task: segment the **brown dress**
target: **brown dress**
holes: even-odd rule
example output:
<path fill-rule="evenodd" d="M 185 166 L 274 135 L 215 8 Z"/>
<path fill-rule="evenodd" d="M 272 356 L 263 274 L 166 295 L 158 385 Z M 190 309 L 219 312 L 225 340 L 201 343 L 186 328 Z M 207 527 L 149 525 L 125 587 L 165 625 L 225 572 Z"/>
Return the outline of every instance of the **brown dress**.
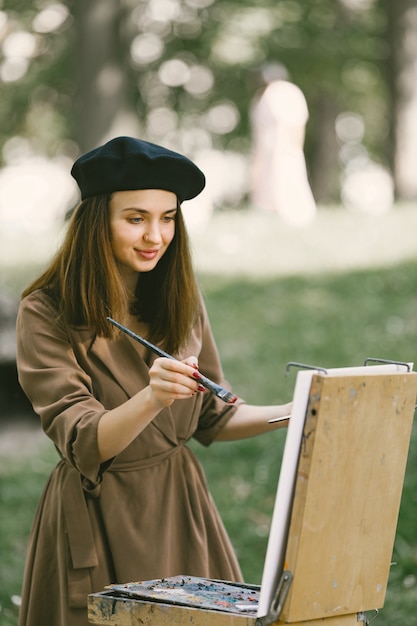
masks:
<path fill-rule="evenodd" d="M 62 459 L 53 470 L 39 503 L 30 538 L 23 586 L 20 626 L 87 626 L 87 594 L 100 591 L 109 583 L 122 583 L 184 574 L 228 580 L 242 580 L 241 573 L 228 537 L 209 493 L 201 465 L 185 443 L 192 437 L 208 446 L 235 410 L 207 391 L 188 400 L 178 401 L 162 411 L 121 454 L 100 465 L 97 446 L 97 426 L 101 416 L 134 395 L 149 382 L 148 370 L 153 358 L 145 348 L 123 335 L 116 342 L 100 338 L 85 328 L 67 328 L 58 322 L 53 302 L 39 290 L 21 301 L 17 324 L 17 363 L 21 385 L 40 417 L 44 431 L 54 443 Z M 202 373 L 225 385 L 218 356 L 204 308 L 181 357 L 197 355 Z"/>

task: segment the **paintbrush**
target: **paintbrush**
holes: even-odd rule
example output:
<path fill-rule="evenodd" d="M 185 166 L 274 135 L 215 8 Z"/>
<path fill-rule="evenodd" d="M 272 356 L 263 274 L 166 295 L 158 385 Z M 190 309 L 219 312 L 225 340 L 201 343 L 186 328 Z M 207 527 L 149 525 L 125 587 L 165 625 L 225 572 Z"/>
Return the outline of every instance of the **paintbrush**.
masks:
<path fill-rule="evenodd" d="M 269 420 L 268 419 L 268 423 L 274 423 L 282 421 L 288 420 L 291 418 L 291 414 L 289 414 L 281 417 L 273 418 Z"/>
<path fill-rule="evenodd" d="M 172 360 L 178 360 L 172 356 L 153 344 L 110 317 L 106 317 L 107 320 L 122 331 L 135 340 L 154 352 L 157 356 L 168 358 Z M 198 380 L 205 388 L 213 392 L 218 397 L 226 403 L 232 404 L 237 401 L 237 396 L 228 390 L 222 387 L 199 372 L 200 376 Z"/>

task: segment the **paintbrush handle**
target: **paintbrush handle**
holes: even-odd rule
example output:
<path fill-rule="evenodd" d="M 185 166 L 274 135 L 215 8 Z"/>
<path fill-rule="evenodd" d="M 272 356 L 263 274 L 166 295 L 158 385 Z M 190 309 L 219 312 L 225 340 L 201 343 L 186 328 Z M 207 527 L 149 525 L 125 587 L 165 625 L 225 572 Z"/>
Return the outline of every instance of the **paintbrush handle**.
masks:
<path fill-rule="evenodd" d="M 142 337 L 138 335 L 126 327 L 110 317 L 106 317 L 107 320 L 126 334 L 152 351 L 159 356 L 171 359 L 172 360 L 178 360 L 172 356 Z M 229 391 L 208 378 L 199 372 L 201 378 L 198 378 L 198 382 L 211 391 L 225 402 L 230 403 L 234 403 L 237 399 L 237 397 Z"/>
<path fill-rule="evenodd" d="M 107 320 L 126 334 L 135 340 L 151 350 L 156 354 L 161 357 L 165 357 L 174 360 L 178 360 L 171 355 L 167 353 L 155 345 L 145 339 L 110 317 L 106 317 Z"/>

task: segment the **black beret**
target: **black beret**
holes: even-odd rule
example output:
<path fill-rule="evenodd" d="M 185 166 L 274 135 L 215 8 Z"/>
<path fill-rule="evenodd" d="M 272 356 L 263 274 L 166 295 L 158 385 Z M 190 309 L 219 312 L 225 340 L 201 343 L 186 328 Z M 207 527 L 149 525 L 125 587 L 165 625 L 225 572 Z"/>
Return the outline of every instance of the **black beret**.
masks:
<path fill-rule="evenodd" d="M 187 157 L 158 145 L 131 137 L 118 137 L 111 140 L 102 146 L 88 152 L 77 159 L 72 168 L 71 173 L 80 188 L 82 199 L 102 194 L 118 191 L 144 189 L 161 189 L 173 192 L 177 195 L 179 202 L 193 198 L 201 192 L 205 185 L 205 177 L 202 171 Z"/>

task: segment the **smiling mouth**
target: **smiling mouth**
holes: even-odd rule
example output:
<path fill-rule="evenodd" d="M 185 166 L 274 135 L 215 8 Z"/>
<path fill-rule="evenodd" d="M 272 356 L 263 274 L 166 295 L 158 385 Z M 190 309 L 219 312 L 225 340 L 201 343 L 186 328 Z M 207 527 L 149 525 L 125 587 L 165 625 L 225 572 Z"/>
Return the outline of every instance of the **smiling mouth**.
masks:
<path fill-rule="evenodd" d="M 153 259 L 158 254 L 159 250 L 155 249 L 151 250 L 137 250 L 137 253 L 141 256 L 146 259 Z"/>

